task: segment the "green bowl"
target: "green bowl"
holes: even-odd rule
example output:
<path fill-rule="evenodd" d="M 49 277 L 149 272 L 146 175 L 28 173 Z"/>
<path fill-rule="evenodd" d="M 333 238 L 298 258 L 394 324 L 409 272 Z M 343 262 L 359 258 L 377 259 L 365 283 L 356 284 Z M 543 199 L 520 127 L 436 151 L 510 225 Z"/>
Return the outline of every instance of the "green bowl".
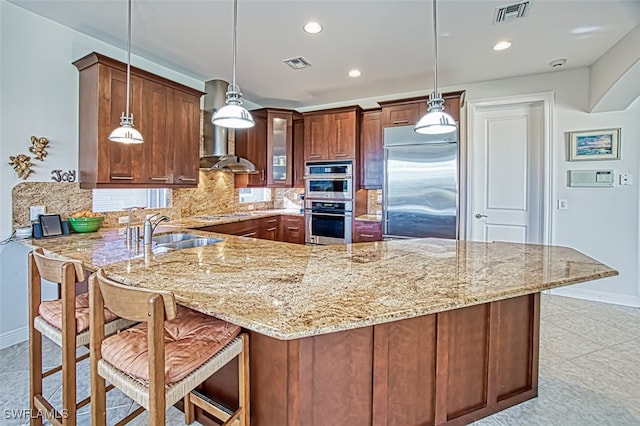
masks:
<path fill-rule="evenodd" d="M 98 230 L 101 226 L 105 217 L 86 217 L 76 218 L 68 217 L 67 220 L 72 230 L 78 233 L 85 233 L 94 232 Z"/>

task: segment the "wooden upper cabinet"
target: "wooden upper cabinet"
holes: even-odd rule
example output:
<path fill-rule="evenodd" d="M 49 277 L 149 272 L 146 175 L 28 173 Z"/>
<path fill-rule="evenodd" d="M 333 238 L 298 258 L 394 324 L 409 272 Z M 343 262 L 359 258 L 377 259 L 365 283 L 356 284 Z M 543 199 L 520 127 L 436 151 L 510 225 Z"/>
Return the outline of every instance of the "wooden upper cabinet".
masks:
<path fill-rule="evenodd" d="M 381 189 L 383 185 L 383 141 L 382 110 L 364 111 L 362 115 L 361 138 L 361 144 L 360 148 L 361 156 L 361 186 L 365 189 Z"/>
<path fill-rule="evenodd" d="M 444 111 L 452 116 L 453 120 L 454 119 L 458 124 L 460 120 L 460 110 L 462 98 L 463 91 L 458 92 L 446 93 L 442 95 L 444 102 Z"/>
<path fill-rule="evenodd" d="M 236 155 L 247 159 L 255 165 L 259 174 L 249 174 L 247 187 L 293 187 L 296 172 L 295 157 L 302 154 L 297 152 L 298 147 L 294 146 L 294 139 L 302 141 L 302 135 L 296 134 L 304 129 L 299 126 L 294 126 L 294 117 L 300 116 L 296 111 L 266 108 L 252 111 L 256 126 L 248 129 L 236 130 L 235 149 Z M 298 149 L 304 149 L 301 144 Z"/>
<path fill-rule="evenodd" d="M 98 182 L 121 183 L 139 182 L 142 176 L 141 171 L 143 151 L 143 145 L 128 145 L 117 143 L 104 143 L 97 147 L 97 157 L 109 160 L 108 167 L 96 167 L 91 162 L 91 170 L 87 172 Z M 126 73 L 116 69 L 105 69 L 104 74 L 104 81 L 103 90 L 99 92 L 97 101 L 98 109 L 108 113 L 97 117 L 99 121 L 98 128 L 89 130 L 93 134 L 97 133 L 96 137 L 100 137 L 108 141 L 109 134 L 120 125 L 120 117 L 125 112 L 126 102 Z M 130 111 L 134 118 L 134 127 L 139 130 L 145 119 L 141 114 L 142 106 L 141 100 L 143 96 L 143 80 L 131 75 Z M 81 106 L 80 110 L 81 142 L 84 122 L 83 115 L 95 113 L 95 111 L 87 111 Z M 84 182 L 83 176 L 86 169 L 80 167 L 80 184 Z M 82 152 L 82 143 L 80 148 Z"/>
<path fill-rule="evenodd" d="M 304 154 L 305 160 L 320 160 L 327 159 L 328 155 L 328 151 L 327 140 L 329 116 L 325 114 L 318 115 L 314 115 L 306 116 L 304 120 L 304 130 L 305 134 L 304 141 Z"/>
<path fill-rule="evenodd" d="M 358 141 L 360 129 L 360 119 L 361 109 L 356 106 L 324 111 L 310 112 L 305 114 L 304 124 L 305 130 L 305 161 L 326 160 L 357 159 L 359 145 Z"/>
<path fill-rule="evenodd" d="M 422 116 L 427 112 L 427 97 L 421 97 L 395 101 L 378 102 L 382 107 L 382 127 L 389 127 L 413 125 L 417 123 Z"/>
<path fill-rule="evenodd" d="M 292 112 L 269 111 L 267 114 L 267 153 L 266 157 L 267 161 L 267 184 L 271 187 L 291 187 L 293 182 L 293 116 Z"/>
<path fill-rule="evenodd" d="M 379 102 L 382 110 L 365 111 L 362 115 L 362 125 L 360 142 L 361 164 L 360 169 L 361 175 L 361 187 L 367 189 L 381 189 L 383 185 L 384 152 L 383 147 L 384 128 L 389 127 L 415 125 L 427 111 L 427 97 L 422 97 L 393 101 Z M 445 112 L 449 113 L 455 121 L 459 123 L 461 99 L 464 91 L 443 94 Z"/>
<path fill-rule="evenodd" d="M 199 179 L 199 151 L 200 136 L 199 132 L 200 122 L 200 99 L 190 94 L 177 90 L 173 92 L 173 114 L 169 116 L 174 120 L 172 132 L 173 142 L 172 151 L 167 151 L 173 153 L 173 183 L 182 186 L 197 186 Z"/>
<path fill-rule="evenodd" d="M 247 187 L 267 187 L 266 169 L 267 167 L 266 163 L 267 125 L 266 114 L 262 115 L 260 111 L 251 111 L 255 124 L 252 128 L 235 130 L 235 155 L 246 159 L 253 163 L 257 172 L 256 174 L 248 174 Z"/>
<path fill-rule="evenodd" d="M 382 108 L 382 127 L 388 127 L 414 125 L 426 114 L 428 107 L 428 97 L 414 98 L 390 101 L 379 102 Z M 441 96 L 444 100 L 444 110 L 453 117 L 456 122 L 459 122 L 461 101 L 463 91 L 443 93 Z"/>
<path fill-rule="evenodd" d="M 94 52 L 73 63 L 79 71 L 79 179 L 81 188 L 154 187 L 196 187 L 198 183 L 199 151 L 199 124 L 200 98 L 204 93 L 137 68 L 131 67 L 131 88 L 130 109 L 133 114 L 135 128 L 143 135 L 144 143 L 136 145 L 125 145 L 109 141 L 107 136 L 120 125 L 120 117 L 126 108 L 126 64 L 120 62 Z"/>
<path fill-rule="evenodd" d="M 305 188 L 304 173 L 305 160 L 304 155 L 304 120 L 300 114 L 294 112 L 293 125 L 293 148 L 294 152 L 293 173 L 293 187 L 300 188 Z"/>
<path fill-rule="evenodd" d="M 141 166 L 142 175 L 139 179 L 143 182 L 158 184 L 173 182 L 173 156 L 168 153 L 173 152 L 173 120 L 168 119 L 174 112 L 172 95 L 166 86 L 150 81 L 143 81 L 143 97 L 147 103 L 148 107 L 144 109 L 141 124 L 146 124 L 146 131 L 143 135 L 144 143 L 141 147 L 144 153 L 148 153 L 150 157 L 143 160 Z"/>

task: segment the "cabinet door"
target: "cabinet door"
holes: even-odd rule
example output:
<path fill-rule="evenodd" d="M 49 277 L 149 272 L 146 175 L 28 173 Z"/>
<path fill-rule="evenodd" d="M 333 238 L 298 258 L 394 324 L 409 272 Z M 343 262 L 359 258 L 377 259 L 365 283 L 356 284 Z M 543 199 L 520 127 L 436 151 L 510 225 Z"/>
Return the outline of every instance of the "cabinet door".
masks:
<path fill-rule="evenodd" d="M 281 241 L 292 243 L 305 244 L 305 238 L 304 217 L 300 216 L 283 216 L 282 223 L 282 237 Z"/>
<path fill-rule="evenodd" d="M 416 102 L 382 107 L 382 117 L 383 127 L 389 127 L 411 125 L 416 124 L 425 112 L 427 108 L 426 101 Z"/>
<path fill-rule="evenodd" d="M 383 142 L 382 111 L 372 111 L 364 112 L 362 116 L 361 137 L 361 145 L 360 149 L 361 155 L 362 172 L 361 177 L 362 187 L 366 189 L 381 189 L 383 184 Z"/>
<path fill-rule="evenodd" d="M 136 144 L 130 145 L 108 141 L 108 136 L 112 131 L 120 126 L 120 118 L 126 109 L 126 98 L 127 94 L 126 73 L 119 70 L 108 68 L 101 77 L 105 79 L 103 99 L 110 100 L 109 113 L 105 128 L 100 133 L 99 147 L 98 183 L 111 183 L 116 184 L 141 183 L 144 144 Z M 130 81 L 131 86 L 130 105 L 130 110 L 134 117 L 134 127 L 139 130 L 144 138 L 145 123 L 142 114 L 143 84 L 142 79 L 132 75 Z"/>
<path fill-rule="evenodd" d="M 326 129 L 329 134 L 327 138 L 329 154 L 329 159 L 355 159 L 356 153 L 356 112 L 342 112 L 332 114 L 331 121 Z"/>
<path fill-rule="evenodd" d="M 237 156 L 245 158 L 253 163 L 256 168 L 257 174 L 249 174 L 247 187 L 267 187 L 267 119 L 257 114 L 253 116 L 255 123 L 254 127 L 247 129 L 235 129 L 235 152 Z"/>
<path fill-rule="evenodd" d="M 455 121 L 459 123 L 460 117 L 459 119 L 460 113 L 460 94 L 456 93 L 455 95 L 449 96 L 445 95 L 444 100 L 444 110 L 453 117 Z"/>
<path fill-rule="evenodd" d="M 143 150 L 143 158 L 141 182 L 160 186 L 173 183 L 173 156 L 167 154 L 174 151 L 173 120 L 174 107 L 173 90 L 163 85 L 150 81 L 143 81 L 143 95 L 145 99 L 145 106 L 142 117 L 144 126 L 141 130 L 144 139 Z"/>
<path fill-rule="evenodd" d="M 327 129 L 330 125 L 330 119 L 328 114 L 319 114 L 317 115 L 306 116 L 304 120 L 304 129 L 305 133 L 304 142 L 304 148 L 305 160 L 311 161 L 328 159 L 327 136 Z"/>
<path fill-rule="evenodd" d="M 304 119 L 294 119 L 293 124 L 293 155 L 294 159 L 293 170 L 293 187 L 300 188 L 305 188 L 304 175 L 304 165 L 305 161 L 304 144 Z"/>
<path fill-rule="evenodd" d="M 199 134 L 200 112 L 200 101 L 198 97 L 183 92 L 175 89 L 173 92 L 173 148 L 173 183 L 179 185 L 197 186 L 199 178 Z"/>
<path fill-rule="evenodd" d="M 292 113 L 282 112 L 269 112 L 267 114 L 267 143 L 266 145 L 267 153 L 266 157 L 267 161 L 266 167 L 267 171 L 267 183 L 269 187 L 291 187 L 293 179 L 292 176 L 293 164 L 292 145 L 293 141 L 292 136 Z"/>

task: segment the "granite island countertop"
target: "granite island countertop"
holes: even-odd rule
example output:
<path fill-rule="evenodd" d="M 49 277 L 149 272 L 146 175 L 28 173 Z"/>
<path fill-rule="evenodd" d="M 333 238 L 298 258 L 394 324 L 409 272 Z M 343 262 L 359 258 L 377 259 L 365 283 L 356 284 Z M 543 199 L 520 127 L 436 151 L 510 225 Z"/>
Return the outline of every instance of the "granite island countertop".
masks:
<path fill-rule="evenodd" d="M 617 271 L 573 249 L 564 247 L 493 242 L 489 243 L 436 239 L 415 239 L 326 246 L 300 245 L 191 230 L 187 232 L 222 238 L 220 242 L 208 246 L 178 250 L 145 249 L 143 244 L 128 246 L 117 231 L 105 229 L 94 233 L 76 234 L 54 238 L 20 240 L 22 244 L 40 247 L 58 257 L 82 260 L 88 269 L 103 267 L 109 276 L 130 285 L 173 291 L 179 303 L 274 338 L 285 340 L 334 332 L 403 319 L 537 292 L 566 285 L 617 275 Z"/>

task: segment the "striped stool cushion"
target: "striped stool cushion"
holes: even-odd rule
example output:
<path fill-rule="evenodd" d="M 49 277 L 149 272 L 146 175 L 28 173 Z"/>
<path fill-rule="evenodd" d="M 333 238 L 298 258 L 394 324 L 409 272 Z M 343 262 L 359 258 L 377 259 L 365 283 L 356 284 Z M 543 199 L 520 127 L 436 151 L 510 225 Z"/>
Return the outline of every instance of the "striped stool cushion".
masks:
<path fill-rule="evenodd" d="M 240 333 L 240 327 L 227 322 L 192 310 L 178 305 L 176 319 L 164 322 L 165 366 L 165 383 L 169 384 L 181 380 L 208 360 Z M 108 338 L 103 341 L 101 350 L 103 359 L 113 366 L 131 376 L 145 381 L 149 381 L 147 336 L 148 330 L 147 323 L 141 323 Z"/>
<path fill-rule="evenodd" d="M 40 302 L 39 310 L 39 314 L 45 321 L 58 329 L 62 330 L 62 300 L 58 299 L 56 300 Z M 76 332 L 79 333 L 89 328 L 90 319 L 89 306 L 89 297 L 88 293 L 83 293 L 75 297 L 75 308 Z M 104 313 L 105 323 L 119 318 L 105 307 Z"/>

